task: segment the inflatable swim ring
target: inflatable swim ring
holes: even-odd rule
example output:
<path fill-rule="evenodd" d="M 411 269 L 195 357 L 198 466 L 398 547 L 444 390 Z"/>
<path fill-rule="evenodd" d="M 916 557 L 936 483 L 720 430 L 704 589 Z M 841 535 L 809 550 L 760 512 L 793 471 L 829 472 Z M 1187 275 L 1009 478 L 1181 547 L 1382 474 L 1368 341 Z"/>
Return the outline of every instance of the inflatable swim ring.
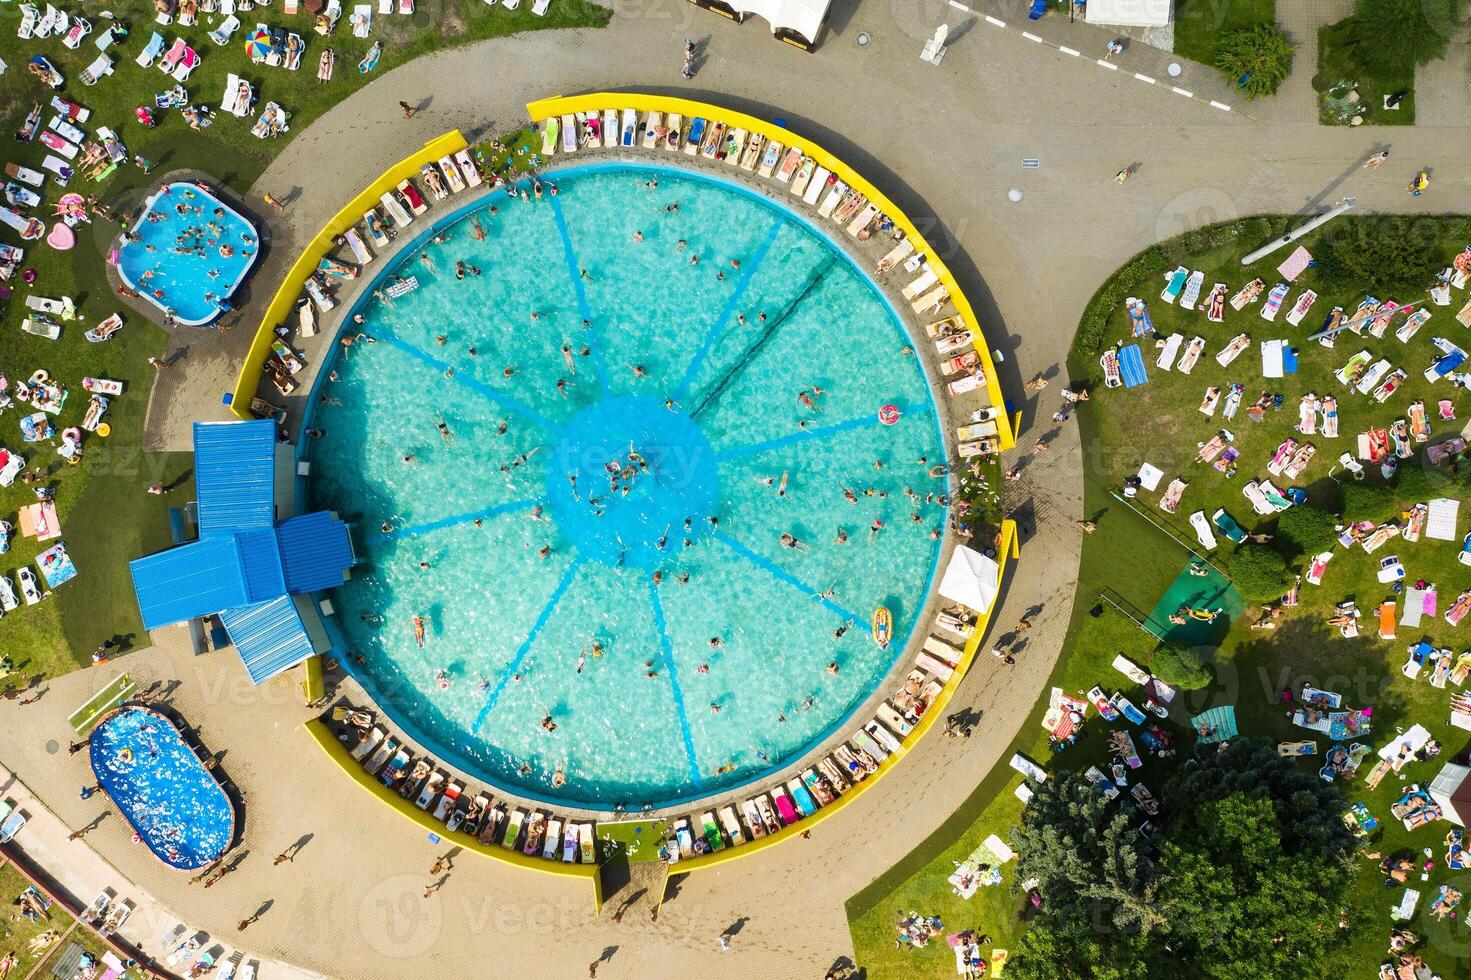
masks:
<path fill-rule="evenodd" d="M 111 431 L 110 424 L 104 422 L 99 424 L 95 430 L 95 434 L 100 437 L 105 437 L 109 436 Z"/>
<path fill-rule="evenodd" d="M 874 611 L 872 622 L 872 633 L 875 643 L 882 649 L 888 649 L 892 632 L 892 616 L 887 607 L 880 606 Z"/>
<path fill-rule="evenodd" d="M 879 409 L 878 416 L 879 420 L 886 426 L 891 426 L 897 423 L 900 419 L 901 413 L 898 407 L 891 403 L 883 406 Z"/>
<path fill-rule="evenodd" d="M 118 752 L 118 760 L 124 763 L 130 763 L 133 759 L 133 753 L 131 749 L 125 747 Z"/>

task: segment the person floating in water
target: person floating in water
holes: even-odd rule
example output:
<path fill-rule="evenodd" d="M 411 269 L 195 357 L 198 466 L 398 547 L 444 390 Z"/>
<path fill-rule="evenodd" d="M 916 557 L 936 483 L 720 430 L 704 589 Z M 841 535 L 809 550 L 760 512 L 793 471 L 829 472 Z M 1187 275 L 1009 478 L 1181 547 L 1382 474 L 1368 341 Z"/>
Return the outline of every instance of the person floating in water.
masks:
<path fill-rule="evenodd" d="M 412 623 L 416 641 L 418 648 L 423 649 L 425 645 L 426 627 L 425 621 L 422 615 L 416 613 L 412 618 Z"/>

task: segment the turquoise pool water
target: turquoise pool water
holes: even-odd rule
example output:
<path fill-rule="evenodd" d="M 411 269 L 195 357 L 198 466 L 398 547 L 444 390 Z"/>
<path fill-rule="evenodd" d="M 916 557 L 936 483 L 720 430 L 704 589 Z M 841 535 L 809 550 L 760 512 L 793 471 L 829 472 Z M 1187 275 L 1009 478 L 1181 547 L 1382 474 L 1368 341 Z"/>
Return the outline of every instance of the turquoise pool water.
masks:
<path fill-rule="evenodd" d="M 147 708 L 123 708 L 107 716 L 90 734 L 89 757 L 97 782 L 154 854 L 168 865 L 185 870 L 200 868 L 219 858 L 229 848 L 234 832 L 234 809 L 222 788 L 167 718 Z"/>
<path fill-rule="evenodd" d="M 892 667 L 902 643 L 880 651 L 867 628 L 875 607 L 888 606 L 905 640 L 933 576 L 945 517 L 945 480 L 928 475 L 944 454 L 929 390 L 895 313 L 862 272 L 802 218 L 737 186 L 670 169 L 610 164 L 558 173 L 559 194 L 525 204 L 497 194 L 435 226 L 448 240 L 435 244 L 427 227 L 359 307 L 368 337 L 340 351 L 315 410 L 311 502 L 356 522 L 368 562 L 335 597 L 352 669 L 397 723 L 452 763 L 522 795 L 597 807 L 667 805 L 752 780 L 799 756 L 848 717 Z M 416 279 L 419 288 L 389 301 L 387 275 Z M 897 425 L 880 425 L 876 413 L 886 403 L 902 407 Z M 415 642 L 414 616 L 425 621 L 424 647 Z"/>
<path fill-rule="evenodd" d="M 129 233 L 137 240 L 125 241 L 119 251 L 117 268 L 124 283 L 161 310 L 172 311 L 177 322 L 187 325 L 205 325 L 227 309 L 229 300 L 254 265 L 259 247 L 255 229 L 249 221 L 200 186 L 182 181 L 164 185 L 148 199 L 142 215 Z"/>

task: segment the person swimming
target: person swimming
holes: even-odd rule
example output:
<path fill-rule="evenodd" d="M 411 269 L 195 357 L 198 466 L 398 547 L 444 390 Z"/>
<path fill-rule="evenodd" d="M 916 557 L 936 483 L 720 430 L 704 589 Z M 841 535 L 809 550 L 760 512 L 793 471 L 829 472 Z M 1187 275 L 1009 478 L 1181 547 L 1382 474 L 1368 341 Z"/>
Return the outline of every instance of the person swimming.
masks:
<path fill-rule="evenodd" d="M 417 646 L 421 649 L 425 647 L 426 627 L 426 623 L 422 615 L 416 613 L 412 618 L 412 623 Z"/>

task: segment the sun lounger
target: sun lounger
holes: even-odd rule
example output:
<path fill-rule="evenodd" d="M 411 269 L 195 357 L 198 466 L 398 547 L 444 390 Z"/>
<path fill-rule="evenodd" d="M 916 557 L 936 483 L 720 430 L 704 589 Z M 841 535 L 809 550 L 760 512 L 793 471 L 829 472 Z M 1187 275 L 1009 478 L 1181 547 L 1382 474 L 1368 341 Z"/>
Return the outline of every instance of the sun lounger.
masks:
<path fill-rule="evenodd" d="M 525 843 L 520 849 L 523 854 L 530 856 L 534 856 L 541 853 L 543 841 L 547 831 L 547 816 L 538 812 L 533 812 L 526 823 L 525 828 Z"/>
<path fill-rule="evenodd" d="M 423 214 L 428 210 L 428 206 L 412 183 L 407 179 L 403 179 L 397 186 L 398 195 L 402 202 L 406 204 L 413 215 L 417 216 Z"/>
<path fill-rule="evenodd" d="M 254 101 L 254 94 L 252 86 L 237 75 L 230 73 L 227 78 L 221 104 L 221 110 L 235 116 L 243 118 L 248 116 Z"/>
<path fill-rule="evenodd" d="M 724 849 L 726 845 L 713 812 L 708 811 L 698 816 L 698 829 L 710 851 L 719 851 Z M 586 847 L 584 847 L 584 863 L 591 863 Z"/>
<path fill-rule="evenodd" d="M 447 155 L 439 159 L 438 165 L 452 193 L 458 193 L 466 189 L 466 183 L 460 167 Z"/>
<path fill-rule="evenodd" d="M 719 817 L 720 825 L 731 846 L 737 846 L 746 842 L 746 838 L 733 806 L 728 805 L 719 809 Z"/>
<path fill-rule="evenodd" d="M 400 229 L 406 228 L 412 223 L 412 217 L 403 207 L 392 193 L 386 192 L 381 195 L 380 199 L 386 212 L 394 223 Z"/>
<path fill-rule="evenodd" d="M 1250 336 L 1243 333 L 1235 337 L 1216 355 L 1216 359 L 1221 367 L 1226 367 L 1250 346 Z"/>
<path fill-rule="evenodd" d="M 426 781 L 414 803 L 420 810 L 427 810 L 430 804 L 440 792 L 447 778 L 443 771 L 435 771 Z"/>
<path fill-rule="evenodd" d="M 517 808 L 512 811 L 507 820 L 504 834 L 500 842 L 501 846 L 509 850 L 516 850 L 521 833 L 523 823 L 526 819 L 526 814 L 524 810 Z"/>
<path fill-rule="evenodd" d="M 251 131 L 252 135 L 260 139 L 267 139 L 289 131 L 287 123 L 289 116 L 276 102 L 272 101 L 266 104 Z"/>
<path fill-rule="evenodd" d="M 1010 758 L 1009 765 L 1025 777 L 1043 784 L 1048 778 L 1045 770 L 1037 763 L 1019 751 Z"/>
<path fill-rule="evenodd" d="M 1191 374 L 1205 348 L 1206 342 L 1204 338 L 1196 336 L 1186 346 L 1175 369 L 1182 374 Z"/>
<path fill-rule="evenodd" d="M 776 812 L 784 826 L 790 826 L 802 818 L 783 787 L 777 786 L 772 789 L 770 793 Z"/>
<path fill-rule="evenodd" d="M 1389 360 L 1381 359 L 1377 361 L 1362 374 L 1354 388 L 1360 394 L 1368 394 L 1380 381 L 1389 370 L 1391 366 Z"/>
<path fill-rule="evenodd" d="M 1160 353 L 1157 359 L 1157 366 L 1162 370 L 1167 371 L 1171 370 L 1178 355 L 1184 339 L 1182 334 L 1174 333 L 1166 339 L 1160 349 Z"/>
<path fill-rule="evenodd" d="M 1189 272 L 1185 266 L 1179 266 L 1175 271 L 1165 274 L 1166 284 L 1160 295 L 1160 299 L 1166 303 L 1174 304 L 1184 288 Z"/>
<path fill-rule="evenodd" d="M 83 17 L 77 16 L 66 31 L 63 40 L 63 45 L 68 48 L 74 50 L 78 49 L 86 35 L 92 32 L 92 24 Z"/>
<path fill-rule="evenodd" d="M 879 208 L 870 202 L 847 226 L 847 231 L 850 236 L 857 237 L 863 232 L 878 214 Z"/>
<path fill-rule="evenodd" d="M 102 78 L 113 73 L 114 59 L 110 56 L 104 53 L 98 56 L 82 73 L 80 77 L 84 85 L 93 85 Z"/>
<path fill-rule="evenodd" d="M 1262 319 L 1273 322 L 1289 289 L 1288 283 L 1278 283 L 1271 290 L 1260 312 Z"/>
<path fill-rule="evenodd" d="M 363 763 L 364 770 L 375 775 L 398 749 L 399 743 L 397 739 L 392 737 L 386 737 L 373 752 Z"/>
<path fill-rule="evenodd" d="M 1298 327 L 1309 312 L 1317 297 L 1316 291 L 1308 290 L 1300 296 L 1285 318 L 1287 323 Z"/>
<path fill-rule="evenodd" d="M 354 6 L 354 11 L 350 18 L 354 36 L 360 38 L 367 38 L 371 32 L 373 9 L 370 4 L 359 4 Z"/>
<path fill-rule="evenodd" d="M 483 181 L 478 168 L 468 150 L 460 150 L 453 157 L 462 178 L 470 188 L 481 186 Z"/>
<path fill-rule="evenodd" d="M 359 742 L 357 746 L 351 750 L 350 754 L 354 760 L 361 762 L 371 754 L 383 740 L 385 733 L 381 728 L 373 727 L 366 738 Z"/>
<path fill-rule="evenodd" d="M 349 228 L 343 233 L 343 237 L 354 257 L 356 262 L 360 265 L 366 265 L 372 261 L 374 256 L 355 228 Z"/>

